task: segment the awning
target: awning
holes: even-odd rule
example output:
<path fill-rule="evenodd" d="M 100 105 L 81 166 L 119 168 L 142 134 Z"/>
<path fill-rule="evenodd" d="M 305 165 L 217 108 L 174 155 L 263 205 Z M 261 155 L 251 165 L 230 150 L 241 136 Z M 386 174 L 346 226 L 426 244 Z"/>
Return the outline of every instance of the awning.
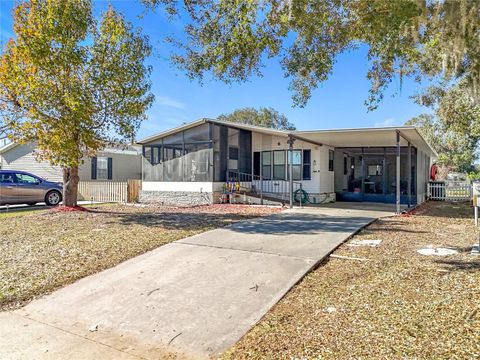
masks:
<path fill-rule="evenodd" d="M 428 154 L 431 157 L 436 158 L 438 155 L 434 149 L 428 144 L 415 127 L 411 126 L 402 126 L 398 127 L 370 128 L 348 129 L 325 130 L 307 131 L 296 131 L 292 134 L 300 136 L 305 139 L 328 145 L 335 147 L 396 147 L 396 136 L 398 130 L 401 136 L 400 146 L 407 146 L 409 141 L 414 146 Z"/>

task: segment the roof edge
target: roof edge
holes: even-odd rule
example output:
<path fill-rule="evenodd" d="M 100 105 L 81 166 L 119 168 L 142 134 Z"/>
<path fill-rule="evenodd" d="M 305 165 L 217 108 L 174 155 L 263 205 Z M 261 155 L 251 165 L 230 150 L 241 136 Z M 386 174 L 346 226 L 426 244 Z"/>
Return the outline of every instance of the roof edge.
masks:
<path fill-rule="evenodd" d="M 5 153 L 5 152 L 10 150 L 14 148 L 19 145 L 20 145 L 20 143 L 11 141 L 13 142 L 11 142 L 0 148 L 0 154 Z"/>
<path fill-rule="evenodd" d="M 209 118 L 202 118 L 186 124 L 181 125 L 171 129 L 163 131 L 158 133 L 142 139 L 135 143 L 141 145 L 160 139 L 178 132 L 186 130 L 191 128 L 205 123 L 209 123 L 226 126 L 239 129 L 248 129 L 248 130 L 283 136 L 287 136 L 293 134 L 292 131 L 282 130 L 252 125 L 232 122 Z"/>

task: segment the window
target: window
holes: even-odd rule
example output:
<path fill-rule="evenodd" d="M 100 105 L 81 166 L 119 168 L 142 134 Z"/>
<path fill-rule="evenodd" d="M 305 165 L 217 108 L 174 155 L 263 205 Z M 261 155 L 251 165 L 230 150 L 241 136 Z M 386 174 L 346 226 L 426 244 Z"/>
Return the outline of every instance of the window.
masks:
<path fill-rule="evenodd" d="M 292 162 L 293 172 L 293 180 L 297 181 L 302 180 L 302 150 L 293 150 L 291 155 L 293 158 Z M 288 174 L 287 179 L 289 179 L 290 169 L 288 169 L 287 174 Z"/>
<path fill-rule="evenodd" d="M 273 154 L 273 179 L 280 180 L 285 180 L 285 162 L 286 158 L 285 155 L 285 151 L 281 150 L 282 151 L 274 151 Z"/>
<path fill-rule="evenodd" d="M 91 179 L 96 180 L 94 179 L 105 180 L 112 180 L 112 157 L 93 157 L 91 160 Z"/>
<path fill-rule="evenodd" d="M 13 173 L 4 173 L 0 174 L 0 183 L 14 183 L 14 178 Z"/>
<path fill-rule="evenodd" d="M 97 179 L 100 180 L 107 180 L 108 178 L 108 158 L 106 157 L 97 157 Z"/>
<path fill-rule="evenodd" d="M 307 149 L 309 150 L 303 150 L 303 180 L 311 180 L 311 150 Z"/>
<path fill-rule="evenodd" d="M 334 152 L 333 150 L 329 150 L 329 154 L 328 169 L 330 171 L 334 171 Z"/>
<path fill-rule="evenodd" d="M 266 152 L 262 152 L 262 175 L 264 179 L 270 179 L 271 177 L 271 165 L 272 161 L 271 156 L 271 151 L 264 151 Z"/>
<path fill-rule="evenodd" d="M 368 176 L 381 176 L 382 174 L 382 165 L 369 165 L 368 168 Z"/>
<path fill-rule="evenodd" d="M 29 175 L 16 173 L 15 175 L 16 177 L 17 183 L 22 184 L 37 184 L 41 181 L 35 177 Z"/>

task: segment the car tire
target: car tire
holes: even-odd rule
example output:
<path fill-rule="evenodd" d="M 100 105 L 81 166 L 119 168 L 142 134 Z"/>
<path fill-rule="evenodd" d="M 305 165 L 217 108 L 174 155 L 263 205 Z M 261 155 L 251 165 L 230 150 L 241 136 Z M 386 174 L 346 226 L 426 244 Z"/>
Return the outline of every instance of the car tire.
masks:
<path fill-rule="evenodd" d="M 45 203 L 49 206 L 55 206 L 59 204 L 62 200 L 62 196 L 60 192 L 56 190 L 52 190 L 48 192 L 45 197 Z"/>
<path fill-rule="evenodd" d="M 28 206 L 34 206 L 38 203 L 35 202 L 31 202 L 33 203 L 27 203 Z"/>

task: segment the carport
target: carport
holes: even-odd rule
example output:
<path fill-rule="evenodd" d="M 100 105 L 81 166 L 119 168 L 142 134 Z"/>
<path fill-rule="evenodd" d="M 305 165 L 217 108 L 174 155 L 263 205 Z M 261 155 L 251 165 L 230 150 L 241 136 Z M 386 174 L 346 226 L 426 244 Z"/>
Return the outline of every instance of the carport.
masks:
<path fill-rule="evenodd" d="M 394 127 L 353 129 L 306 131 L 295 132 L 306 139 L 334 147 L 334 189 L 338 201 L 359 201 L 389 203 L 395 203 L 397 213 L 401 212 L 401 203 L 409 207 L 422 202 L 426 200 L 426 190 L 430 167 L 437 155 L 435 151 L 425 140 L 415 127 L 407 126 Z"/>

